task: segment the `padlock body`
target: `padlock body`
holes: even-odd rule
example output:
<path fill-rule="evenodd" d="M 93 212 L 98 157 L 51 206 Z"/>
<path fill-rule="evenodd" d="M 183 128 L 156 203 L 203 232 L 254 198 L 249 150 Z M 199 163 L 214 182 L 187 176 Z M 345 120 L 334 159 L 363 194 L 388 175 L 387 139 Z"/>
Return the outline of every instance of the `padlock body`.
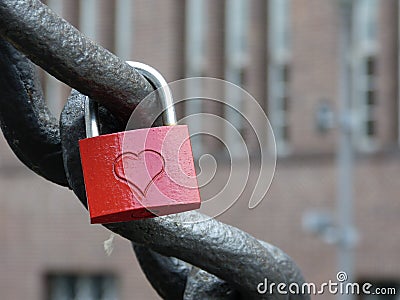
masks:
<path fill-rule="evenodd" d="M 81 159 L 91 223 L 102 223 L 123 222 L 176 213 L 200 208 L 200 199 L 188 129 L 187 125 L 177 125 L 148 128 L 121 132 L 84 139 L 79 141 Z"/>

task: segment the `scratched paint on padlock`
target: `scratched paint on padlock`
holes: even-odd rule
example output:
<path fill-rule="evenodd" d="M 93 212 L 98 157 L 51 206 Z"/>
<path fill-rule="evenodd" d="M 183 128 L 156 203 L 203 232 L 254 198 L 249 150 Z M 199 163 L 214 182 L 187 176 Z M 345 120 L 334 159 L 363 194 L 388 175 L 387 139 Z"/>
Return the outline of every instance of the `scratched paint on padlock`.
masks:
<path fill-rule="evenodd" d="M 80 141 L 81 158 L 89 209 L 92 223 L 98 223 L 121 222 L 180 212 L 200 208 L 200 199 L 187 126 L 179 125 L 141 129 L 111 134 L 85 139 Z"/>
<path fill-rule="evenodd" d="M 145 149 L 137 153 L 129 152 L 125 152 L 118 156 L 114 161 L 113 170 L 115 177 L 131 187 L 135 197 L 140 201 L 145 197 L 150 186 L 164 173 L 165 161 L 161 154 L 157 151 Z M 138 172 L 135 170 L 147 170 L 147 172 Z M 131 170 L 134 172 L 126 172 L 126 170 Z"/>

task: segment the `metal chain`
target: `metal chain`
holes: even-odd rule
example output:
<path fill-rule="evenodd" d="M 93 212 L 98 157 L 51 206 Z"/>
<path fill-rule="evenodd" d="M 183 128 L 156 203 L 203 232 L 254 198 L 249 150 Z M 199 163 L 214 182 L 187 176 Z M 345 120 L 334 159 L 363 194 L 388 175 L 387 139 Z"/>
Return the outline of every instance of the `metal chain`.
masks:
<path fill-rule="evenodd" d="M 117 57 L 89 40 L 69 24 L 57 16 L 38 0 L 0 0 L 0 35 L 10 43 L 0 38 L 0 125 L 9 144 L 21 161 L 38 174 L 55 183 L 70 187 L 86 207 L 86 201 L 77 140 L 85 137 L 83 102 L 83 92 L 106 107 L 100 106 L 101 133 L 111 132 L 121 129 L 120 121 L 127 120 L 127 111 L 131 111 L 137 102 L 152 90 L 144 79 Z M 299 269 L 291 259 L 278 248 L 261 241 L 240 230 L 194 212 L 188 212 L 152 219 L 106 225 L 108 229 L 132 241 L 139 261 L 147 277 L 159 294 L 166 299 L 309 299 L 309 295 L 283 295 L 275 294 L 261 295 L 256 292 L 257 284 L 267 278 L 270 282 L 303 283 L 303 278 Z M 31 60 L 62 81 L 79 90 L 72 93 L 62 114 L 59 127 L 47 109 L 32 63 L 15 48 L 26 54 Z M 199 222 L 187 224 L 187 220 Z"/>

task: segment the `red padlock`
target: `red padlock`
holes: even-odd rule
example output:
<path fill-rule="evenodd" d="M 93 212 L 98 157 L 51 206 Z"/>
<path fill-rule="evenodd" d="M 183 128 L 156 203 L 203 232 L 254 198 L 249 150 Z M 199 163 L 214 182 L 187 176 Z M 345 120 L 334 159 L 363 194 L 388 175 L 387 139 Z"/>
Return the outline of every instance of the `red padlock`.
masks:
<path fill-rule="evenodd" d="M 87 138 L 79 141 L 81 158 L 91 223 L 102 223 L 123 222 L 181 212 L 199 208 L 201 203 L 196 177 L 188 129 L 187 125 L 176 125 L 176 118 L 171 94 L 163 77 L 154 69 L 141 63 L 129 62 L 133 66 L 159 91 L 159 97 L 163 105 L 163 119 L 166 126 L 132 130 L 104 135 L 99 135 L 97 123 L 97 104 L 87 97 L 85 101 L 85 117 Z"/>

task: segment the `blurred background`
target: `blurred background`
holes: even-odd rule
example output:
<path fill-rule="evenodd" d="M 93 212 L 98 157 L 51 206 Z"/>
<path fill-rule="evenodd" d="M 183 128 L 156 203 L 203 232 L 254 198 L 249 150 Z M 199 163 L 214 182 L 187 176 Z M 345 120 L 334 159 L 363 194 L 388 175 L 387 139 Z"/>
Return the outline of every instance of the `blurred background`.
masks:
<path fill-rule="evenodd" d="M 274 130 L 278 157 L 275 178 L 265 199 L 256 209 L 249 210 L 247 200 L 253 187 L 254 174 L 239 201 L 218 219 L 279 247 L 293 258 L 302 270 L 307 282 L 320 283 L 336 279 L 337 271 L 345 271 L 353 282 L 369 282 L 382 287 L 400 287 L 400 192 L 399 45 L 400 39 L 399 22 L 400 0 L 219 0 L 46 0 L 48 6 L 98 43 L 124 59 L 141 61 L 157 68 L 169 82 L 187 77 L 202 76 L 226 79 L 244 88 L 257 100 L 268 116 Z M 47 182 L 30 171 L 19 162 L 1 136 L 0 151 L 0 299 L 37 299 L 158 299 L 138 265 L 129 242 L 117 237 L 114 252 L 108 257 L 103 250 L 103 241 L 109 238 L 109 232 L 101 226 L 89 225 L 88 213 L 70 191 Z M 254 137 L 241 119 L 230 116 L 230 111 L 197 102 L 189 102 L 177 108 L 180 116 L 208 110 L 234 121 L 256 160 L 258 151 L 254 146 Z M 58 116 L 71 90 L 41 70 L 42 85 L 50 108 Z M 197 157 L 204 153 L 219 153 L 221 144 L 205 142 L 206 138 L 198 137 L 192 140 Z M 216 155 L 220 174 L 216 178 L 217 183 L 202 192 L 202 197 L 214 193 L 229 169 L 229 161 Z M 396 296 L 358 296 L 354 299 L 400 299 L 400 291 Z M 189 128 L 199 129 L 209 127 L 198 119 Z M 271 140 L 264 147 L 272 153 L 275 146 Z M 339 297 L 326 294 L 312 298 L 335 299 Z M 252 170 L 260 167 L 255 163 Z"/>

